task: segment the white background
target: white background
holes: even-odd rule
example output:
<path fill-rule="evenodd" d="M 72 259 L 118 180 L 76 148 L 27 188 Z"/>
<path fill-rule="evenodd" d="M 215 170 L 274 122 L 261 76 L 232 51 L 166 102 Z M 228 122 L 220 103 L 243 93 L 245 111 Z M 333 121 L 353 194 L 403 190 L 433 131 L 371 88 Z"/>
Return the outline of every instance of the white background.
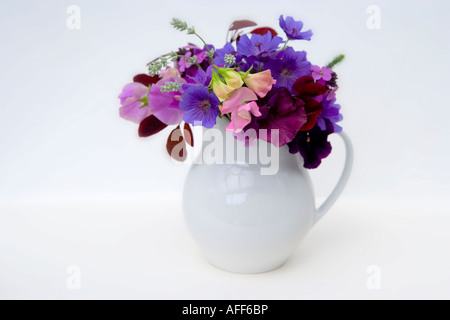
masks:
<path fill-rule="evenodd" d="M 94 298 L 207 299 L 412 298 L 450 298 L 449 213 L 450 152 L 448 140 L 450 133 L 448 34 L 449 1 L 225 1 L 23 1 L 1 0 L 0 8 L 0 298 Z M 247 276 L 230 274 L 213 268 L 204 261 L 184 226 L 181 205 L 182 185 L 189 166 L 175 166 L 164 153 L 168 130 L 148 139 L 138 139 L 136 125 L 118 118 L 118 94 L 134 74 L 146 72 L 145 64 L 156 56 L 173 50 L 194 39 L 171 28 L 168 21 L 175 16 L 187 20 L 210 42 L 219 47 L 223 45 L 227 28 L 233 20 L 248 18 L 277 29 L 280 13 L 302 20 L 315 33 L 311 42 L 293 43 L 295 49 L 305 48 L 313 64 L 324 64 L 337 54 L 346 53 L 346 61 L 335 69 L 340 77 L 339 101 L 344 115 L 343 129 L 352 137 L 355 150 L 355 165 L 352 177 L 341 199 L 283 267 L 271 273 Z M 334 152 L 318 171 L 312 172 L 319 198 L 326 197 L 337 179 L 343 163 L 343 144 L 333 136 Z M 70 30 L 66 27 L 67 7 L 73 4 L 81 7 L 81 30 Z M 366 24 L 370 4 L 381 8 L 381 30 L 369 30 Z M 67 268 L 73 264 L 81 269 L 81 290 L 69 290 Z M 366 269 L 375 264 L 381 273 L 381 290 L 370 290 L 366 283 L 370 276 Z"/>

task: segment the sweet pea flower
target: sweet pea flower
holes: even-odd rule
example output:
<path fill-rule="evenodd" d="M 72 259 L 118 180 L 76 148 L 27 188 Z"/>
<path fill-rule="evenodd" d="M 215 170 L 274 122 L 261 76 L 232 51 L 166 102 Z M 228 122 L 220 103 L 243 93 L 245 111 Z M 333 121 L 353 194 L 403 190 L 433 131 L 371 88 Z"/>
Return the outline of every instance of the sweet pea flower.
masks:
<path fill-rule="evenodd" d="M 159 75 L 160 75 L 161 79 L 166 79 L 171 78 L 180 77 L 180 73 L 176 69 L 171 67 L 167 67 L 165 70 L 161 71 Z"/>
<path fill-rule="evenodd" d="M 251 121 L 251 113 L 255 116 L 261 116 L 258 105 L 255 102 L 258 98 L 254 92 L 248 88 L 242 87 L 232 92 L 228 100 L 223 102 L 223 105 L 219 107 L 222 114 L 227 114 L 231 113 L 231 123 L 227 126 L 226 130 L 231 131 L 235 133 L 240 133 Z"/>
<path fill-rule="evenodd" d="M 257 94 L 261 98 L 265 97 L 268 92 L 272 89 L 272 85 L 276 83 L 276 80 L 272 78 L 270 70 L 266 70 L 261 72 L 253 74 L 249 74 L 245 76 L 243 80 L 247 87 Z"/>
<path fill-rule="evenodd" d="M 221 68 L 217 68 L 218 71 L 224 80 L 225 80 L 226 84 L 235 89 L 241 88 L 244 83 L 240 74 L 233 69 Z"/>
<path fill-rule="evenodd" d="M 213 72 L 212 75 L 211 85 L 214 93 L 215 93 L 219 100 L 221 102 L 225 101 L 235 89 L 222 81 L 222 80 L 216 72 Z"/>
<path fill-rule="evenodd" d="M 148 106 L 147 100 L 148 88 L 144 85 L 140 83 L 135 82 L 126 85 L 119 96 L 120 101 L 122 106 L 119 110 L 120 116 L 124 119 L 140 124 L 142 120 L 148 117 L 152 114 Z"/>
<path fill-rule="evenodd" d="M 214 92 L 221 102 L 225 101 L 233 91 L 241 87 L 244 83 L 240 74 L 231 68 L 216 68 L 212 75 L 212 87 Z M 222 80 L 219 75 L 219 73 L 222 77 Z"/>
<path fill-rule="evenodd" d="M 245 129 L 254 129 L 258 134 L 258 138 L 271 143 L 277 147 L 283 146 L 294 139 L 300 129 L 307 121 L 307 115 L 305 109 L 305 103 L 300 99 L 292 95 L 287 88 L 273 88 L 265 97 L 258 100 L 258 104 L 261 115 L 257 118 L 253 118 L 251 122 Z M 260 135 L 261 129 L 267 129 L 267 135 Z M 277 130 L 278 133 L 275 132 L 274 140 L 272 140 L 272 130 Z"/>
<path fill-rule="evenodd" d="M 244 105 L 237 107 L 234 112 L 231 113 L 231 123 L 227 126 L 226 131 L 230 131 L 236 134 L 241 133 L 246 126 L 250 123 L 252 118 L 251 115 L 252 114 L 255 116 L 261 116 L 258 105 L 254 100 Z"/>
<path fill-rule="evenodd" d="M 161 92 L 161 86 L 165 85 L 168 82 L 178 82 L 182 85 L 187 83 L 183 78 L 174 77 L 162 80 L 151 86 L 148 96 L 148 100 L 149 108 L 153 115 L 166 125 L 175 125 L 180 123 L 183 119 L 185 111 L 181 110 L 179 104 L 181 100 L 181 91 L 165 92 Z"/>
<path fill-rule="evenodd" d="M 333 71 L 330 68 L 326 67 L 320 67 L 315 65 L 311 67 L 312 75 L 315 81 L 323 79 L 325 81 L 329 81 L 332 79 L 332 75 Z"/>

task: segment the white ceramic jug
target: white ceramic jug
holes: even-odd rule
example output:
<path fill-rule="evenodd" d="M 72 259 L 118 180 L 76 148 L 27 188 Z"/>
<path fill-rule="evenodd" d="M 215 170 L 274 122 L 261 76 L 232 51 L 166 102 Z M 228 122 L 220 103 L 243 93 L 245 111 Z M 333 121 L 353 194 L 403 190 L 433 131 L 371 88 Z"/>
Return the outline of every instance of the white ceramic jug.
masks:
<path fill-rule="evenodd" d="M 346 145 L 346 160 L 343 172 L 337 185 L 329 197 L 320 208 L 316 209 L 313 189 L 308 172 L 302 166 L 302 160 L 299 154 L 290 154 L 286 145 L 279 149 L 279 171 L 273 175 L 261 175 L 262 164 L 250 164 L 244 159 L 239 159 L 237 154 L 230 164 L 194 164 L 190 170 L 184 188 L 183 202 L 185 218 L 188 228 L 209 262 L 219 268 L 236 273 L 260 273 L 276 269 L 286 261 L 315 223 L 330 209 L 341 193 L 350 175 L 353 159 L 352 147 L 349 138 L 343 133 L 339 133 Z M 224 133 L 228 121 L 221 119 L 214 128 Z M 224 147 L 222 155 L 225 163 L 226 148 Z M 207 160 L 208 152 L 200 155 Z M 208 143 L 203 143 L 203 149 L 207 147 Z M 260 147 L 264 142 L 259 140 Z"/>

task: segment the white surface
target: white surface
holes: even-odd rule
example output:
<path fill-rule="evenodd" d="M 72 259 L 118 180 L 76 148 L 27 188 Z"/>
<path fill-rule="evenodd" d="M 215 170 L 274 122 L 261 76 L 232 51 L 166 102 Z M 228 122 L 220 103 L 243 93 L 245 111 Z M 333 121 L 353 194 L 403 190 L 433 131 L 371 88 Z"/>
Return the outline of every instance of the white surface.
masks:
<path fill-rule="evenodd" d="M 270 273 L 254 275 L 240 275 L 224 272 L 209 265 L 202 257 L 184 225 L 180 208 L 181 199 L 173 198 L 159 201 L 138 201 L 131 199 L 135 204 L 131 208 L 129 202 L 69 202 L 50 206 L 32 204 L 1 208 L 0 240 L 2 244 L 0 260 L 1 298 L 74 298 L 201 299 L 248 299 L 391 298 L 449 298 L 450 286 L 448 246 L 450 239 L 448 231 L 449 216 L 439 205 L 405 206 L 402 201 L 380 204 L 379 199 L 341 199 L 334 208 L 311 232 L 294 255 L 284 266 Z M 70 265 L 77 265 L 81 271 L 81 290 L 69 290 L 66 285 L 69 275 L 65 272 Z M 369 290 L 366 283 L 370 276 L 366 270 L 374 264 L 381 269 L 381 290 Z M 8 218 L 5 225 L 5 212 Z"/>
<path fill-rule="evenodd" d="M 448 87 L 449 47 L 448 37 L 450 1 L 400 1 L 229 1 L 225 4 L 213 1 L 134 1 L 132 6 L 129 1 L 23 1 L 3 0 L 0 4 L 0 224 L 0 297 L 20 297 L 94 298 L 121 297 L 160 298 L 285 298 L 355 297 L 359 298 L 422 297 L 449 298 L 449 218 L 450 172 Z M 282 268 L 270 274 L 254 276 L 237 276 L 212 269 L 201 259 L 184 228 L 180 209 L 182 184 L 187 171 L 187 166 L 174 166 L 165 154 L 166 131 L 151 139 L 141 140 L 136 137 L 136 126 L 118 118 L 118 93 L 134 74 L 145 71 L 144 64 L 154 57 L 194 39 L 171 29 L 168 22 L 173 15 L 188 20 L 207 39 L 221 46 L 228 25 L 234 18 L 251 18 L 263 25 L 277 26 L 278 14 L 290 14 L 304 21 L 314 32 L 313 41 L 294 45 L 308 50 L 308 57 L 315 64 L 325 64 L 337 53 L 347 53 L 347 59 L 337 70 L 340 77 L 339 99 L 345 119 L 343 125 L 355 146 L 355 169 L 344 196 L 311 233 L 293 259 Z M 313 176 L 319 196 L 326 197 L 337 179 L 343 164 L 342 142 L 333 136 L 334 153 Z M 82 291 L 68 291 L 66 268 L 77 264 L 82 270 Z M 366 268 L 377 264 L 382 270 L 382 291 L 368 291 Z M 81 30 L 68 30 L 66 8 L 74 3 L 81 7 Z M 381 30 L 371 30 L 366 27 L 367 7 L 374 4 L 381 8 Z"/>

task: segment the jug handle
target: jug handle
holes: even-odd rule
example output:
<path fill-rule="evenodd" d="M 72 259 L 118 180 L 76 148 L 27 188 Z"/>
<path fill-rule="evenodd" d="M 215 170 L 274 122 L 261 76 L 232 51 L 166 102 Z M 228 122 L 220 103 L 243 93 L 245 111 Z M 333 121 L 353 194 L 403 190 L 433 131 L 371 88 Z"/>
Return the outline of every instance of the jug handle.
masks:
<path fill-rule="evenodd" d="M 339 197 L 343 191 L 345 186 L 349 179 L 353 164 L 353 149 L 352 144 L 347 134 L 343 132 L 337 134 L 343 139 L 346 150 L 346 158 L 343 170 L 341 175 L 337 184 L 329 196 L 320 207 L 316 210 L 315 221 L 316 224 L 328 211 L 336 201 Z"/>

